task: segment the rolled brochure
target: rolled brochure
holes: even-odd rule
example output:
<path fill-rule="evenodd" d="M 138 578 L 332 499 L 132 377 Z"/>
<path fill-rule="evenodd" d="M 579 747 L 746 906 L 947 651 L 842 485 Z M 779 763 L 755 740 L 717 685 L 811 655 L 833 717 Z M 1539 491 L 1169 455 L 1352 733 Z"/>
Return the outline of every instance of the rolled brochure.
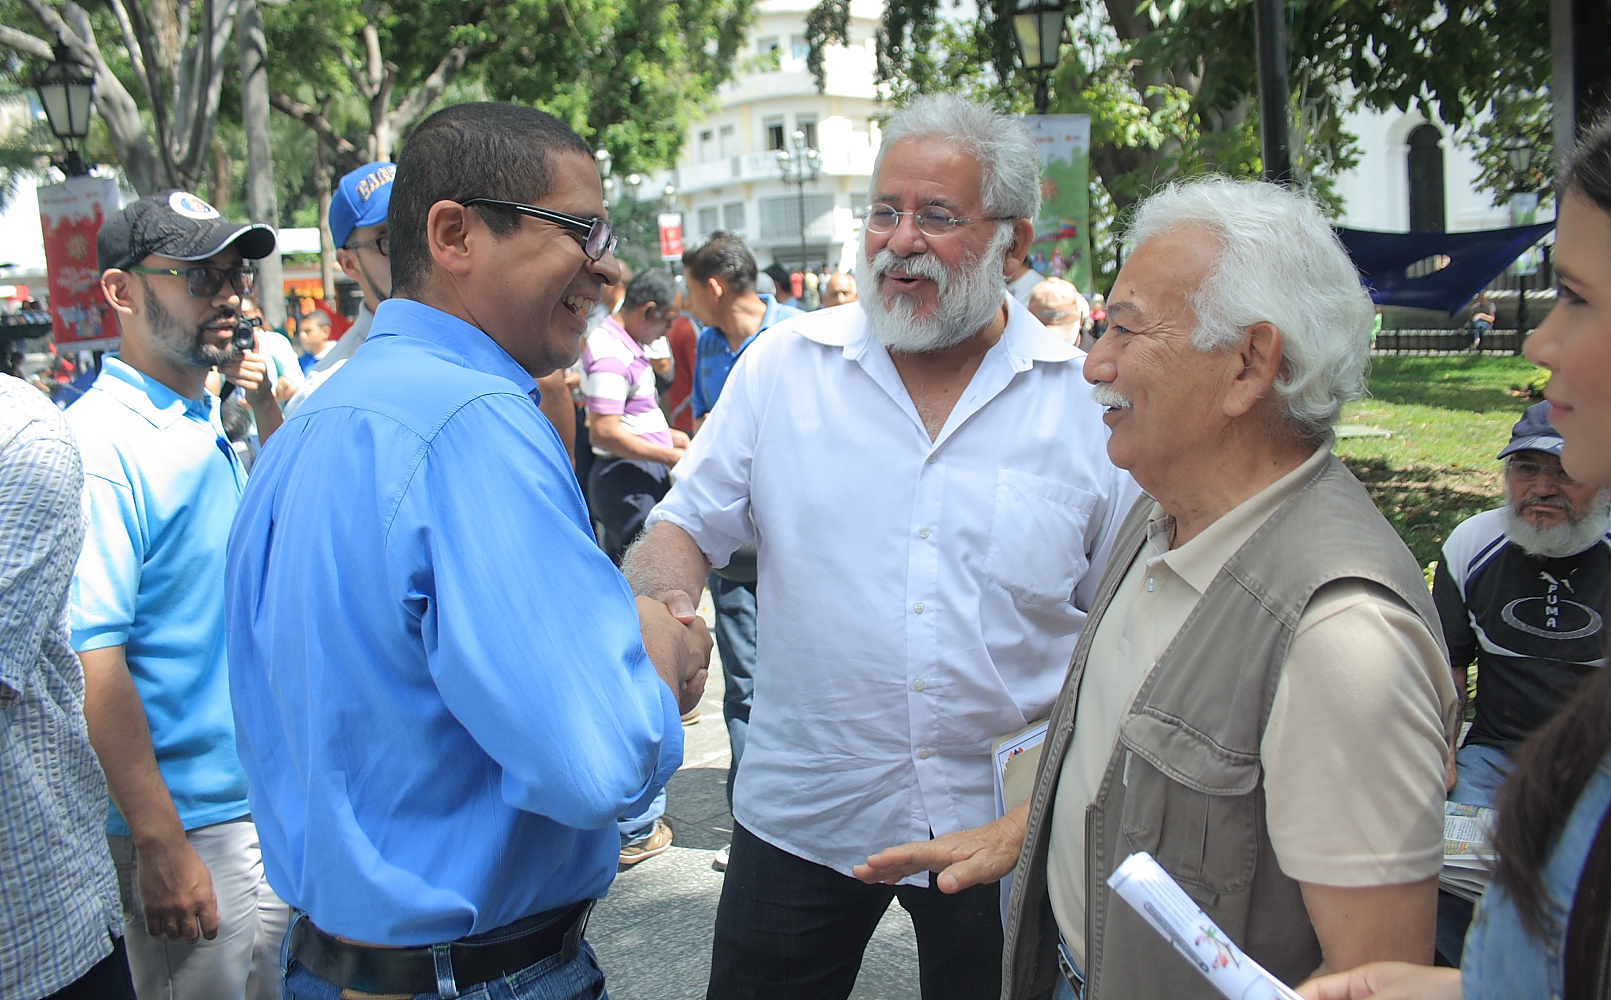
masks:
<path fill-rule="evenodd" d="M 1143 852 L 1130 855 L 1107 880 L 1111 888 L 1137 911 L 1157 932 L 1172 942 L 1177 950 L 1229 1000 L 1301 1000 L 1298 994 L 1243 953 L 1149 854 Z"/>

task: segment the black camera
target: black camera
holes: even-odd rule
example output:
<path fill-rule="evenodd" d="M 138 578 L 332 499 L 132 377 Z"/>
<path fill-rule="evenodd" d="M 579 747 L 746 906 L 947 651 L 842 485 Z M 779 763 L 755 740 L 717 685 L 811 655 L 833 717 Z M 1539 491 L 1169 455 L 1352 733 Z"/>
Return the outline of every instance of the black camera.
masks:
<path fill-rule="evenodd" d="M 239 352 L 243 352 L 254 349 L 255 344 L 255 330 L 263 324 L 261 318 L 241 316 L 237 319 L 231 339 L 232 346 Z M 226 381 L 220 392 L 220 401 L 227 400 L 237 387 L 235 383 Z"/>

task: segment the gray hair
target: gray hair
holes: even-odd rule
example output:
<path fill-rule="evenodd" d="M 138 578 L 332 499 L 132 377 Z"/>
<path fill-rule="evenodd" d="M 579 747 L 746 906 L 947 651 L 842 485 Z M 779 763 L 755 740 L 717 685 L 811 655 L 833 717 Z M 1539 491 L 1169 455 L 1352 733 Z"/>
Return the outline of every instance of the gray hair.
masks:
<path fill-rule="evenodd" d="M 909 140 L 936 139 L 957 144 L 974 156 L 980 164 L 982 177 L 980 194 L 984 210 L 992 215 L 1037 220 L 1041 201 L 1040 166 L 1035 140 L 1021 120 L 953 94 L 938 93 L 916 97 L 908 106 L 894 113 L 882 130 L 881 145 L 872 170 L 875 184 L 887 153 L 895 144 Z"/>
<path fill-rule="evenodd" d="M 1209 177 L 1168 185 L 1141 204 L 1126 239 L 1133 245 L 1181 229 L 1201 230 L 1218 241 L 1221 250 L 1211 270 L 1188 299 L 1198 319 L 1192 346 L 1207 353 L 1231 345 L 1248 326 L 1267 321 L 1281 331 L 1283 360 L 1275 388 L 1297 433 L 1310 440 L 1320 440 L 1336 421 L 1343 405 L 1364 395 L 1374 307 L 1340 241 L 1311 198 L 1270 183 Z"/>

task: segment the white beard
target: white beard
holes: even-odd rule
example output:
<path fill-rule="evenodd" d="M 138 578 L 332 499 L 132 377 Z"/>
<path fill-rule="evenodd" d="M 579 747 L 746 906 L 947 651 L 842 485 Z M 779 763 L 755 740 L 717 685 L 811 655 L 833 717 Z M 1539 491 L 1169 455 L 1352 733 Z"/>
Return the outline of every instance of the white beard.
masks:
<path fill-rule="evenodd" d="M 1562 558 L 1577 554 L 1591 547 L 1611 528 L 1611 486 L 1597 493 L 1588 511 L 1582 512 L 1568 511 L 1568 520 L 1561 525 L 1545 528 L 1535 526 L 1520 515 L 1506 490 L 1506 505 L 1503 509 L 1502 520 L 1506 537 L 1528 554 L 1540 558 Z"/>
<path fill-rule="evenodd" d="M 1005 290 L 1003 268 L 1006 252 L 1012 241 L 1013 230 L 1002 226 L 981 257 L 967 260 L 952 273 L 929 252 L 902 258 L 886 248 L 869 261 L 866 255 L 866 231 L 861 235 L 861 254 L 865 267 L 857 268 L 855 277 L 860 298 L 873 337 L 889 351 L 899 353 L 931 353 L 961 343 L 979 331 L 1003 305 Z M 936 307 L 929 316 L 918 317 L 911 297 L 900 293 L 885 294 L 878 280 L 895 266 L 909 274 L 934 280 L 937 288 Z"/>

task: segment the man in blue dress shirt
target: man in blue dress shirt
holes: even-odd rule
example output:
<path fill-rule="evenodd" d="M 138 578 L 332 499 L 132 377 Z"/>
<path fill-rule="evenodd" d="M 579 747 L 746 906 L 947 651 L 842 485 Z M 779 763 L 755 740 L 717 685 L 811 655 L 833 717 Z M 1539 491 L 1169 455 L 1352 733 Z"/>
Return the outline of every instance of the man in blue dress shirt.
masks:
<path fill-rule="evenodd" d="M 231 680 L 239 738 L 270 881 L 295 910 L 285 948 L 286 996 L 328 998 L 368 993 L 453 997 L 494 979 L 498 997 L 596 997 L 603 978 L 581 935 L 589 907 L 613 880 L 619 848 L 614 822 L 651 800 L 682 761 L 681 713 L 701 695 L 711 641 L 685 593 L 659 603 L 635 598 L 596 542 L 561 440 L 537 407 L 535 378 L 574 362 L 589 312 L 618 274 L 597 171 L 586 144 L 559 120 L 530 108 L 466 103 L 435 113 L 412 136 L 399 161 L 389 216 L 394 296 L 379 307 L 366 344 L 279 432 L 255 468 L 231 539 L 228 587 Z"/>

